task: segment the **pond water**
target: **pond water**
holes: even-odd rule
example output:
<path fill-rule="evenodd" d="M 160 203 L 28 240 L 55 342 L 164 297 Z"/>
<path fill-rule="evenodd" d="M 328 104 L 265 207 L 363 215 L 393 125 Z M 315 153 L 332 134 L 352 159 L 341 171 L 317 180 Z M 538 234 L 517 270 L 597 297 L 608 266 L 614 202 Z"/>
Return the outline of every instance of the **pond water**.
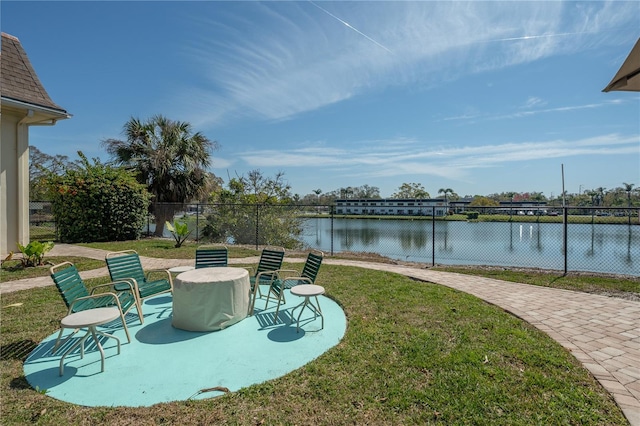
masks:
<path fill-rule="evenodd" d="M 486 265 L 564 270 L 563 224 L 554 223 L 480 222 L 448 221 L 410 220 L 378 219 L 333 219 L 333 226 L 330 218 L 311 218 L 305 220 L 304 243 L 309 247 L 318 249 L 327 253 L 348 251 L 377 253 L 395 259 L 429 264 L 472 265 Z M 583 271 L 640 276 L 640 225 L 569 224 L 567 236 L 567 270 L 572 271 Z"/>

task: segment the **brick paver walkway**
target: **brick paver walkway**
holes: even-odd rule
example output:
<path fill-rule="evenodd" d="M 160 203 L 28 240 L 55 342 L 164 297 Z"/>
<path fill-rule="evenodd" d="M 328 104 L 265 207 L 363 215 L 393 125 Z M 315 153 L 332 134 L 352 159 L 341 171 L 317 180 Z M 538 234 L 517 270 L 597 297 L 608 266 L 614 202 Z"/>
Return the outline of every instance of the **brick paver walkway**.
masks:
<path fill-rule="evenodd" d="M 550 336 L 573 354 L 613 396 L 616 402 L 620 406 L 632 426 L 640 426 L 640 302 L 565 290 L 548 288 L 467 275 L 434 271 L 406 266 L 354 261 L 326 259 L 325 263 L 348 265 L 398 273 L 418 279 L 443 285 L 471 294 L 502 308 L 533 325 Z M 79 256 L 104 259 L 105 251 L 58 243 L 49 255 L 62 256 Z M 52 285 L 51 278 L 43 278 L 14 281 L 0 284 L 0 293 Z M 166 268 L 194 263 L 192 259 L 163 259 L 141 258 L 145 268 Z M 81 273 L 83 279 L 108 275 L 106 268 Z M 230 259 L 230 263 L 247 263 L 258 259 L 245 258 L 241 259 Z"/>

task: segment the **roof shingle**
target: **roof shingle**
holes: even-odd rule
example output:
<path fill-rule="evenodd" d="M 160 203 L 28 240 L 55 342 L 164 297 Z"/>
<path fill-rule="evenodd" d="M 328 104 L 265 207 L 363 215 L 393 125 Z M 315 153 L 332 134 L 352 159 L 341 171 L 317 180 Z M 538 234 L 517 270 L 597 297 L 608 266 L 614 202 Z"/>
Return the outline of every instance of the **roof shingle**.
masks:
<path fill-rule="evenodd" d="M 39 106 L 57 110 L 66 113 L 64 109 L 52 101 L 39 79 L 28 58 L 19 40 L 14 36 L 2 32 L 1 38 L 0 73 L 0 93 L 3 98 L 7 98 Z"/>

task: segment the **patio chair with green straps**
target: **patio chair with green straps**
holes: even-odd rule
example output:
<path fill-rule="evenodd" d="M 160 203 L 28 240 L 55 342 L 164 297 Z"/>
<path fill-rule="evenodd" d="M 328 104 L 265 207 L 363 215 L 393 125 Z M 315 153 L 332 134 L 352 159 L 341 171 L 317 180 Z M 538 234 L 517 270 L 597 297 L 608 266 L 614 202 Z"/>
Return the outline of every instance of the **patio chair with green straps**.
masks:
<path fill-rule="evenodd" d="M 132 282 L 128 280 L 116 281 L 96 286 L 89 292 L 74 263 L 68 262 L 63 262 L 50 268 L 51 277 L 68 309 L 68 315 L 73 313 L 96 308 L 115 307 L 119 309 L 124 329 L 128 342 L 131 341 L 126 322 L 125 316 L 133 307 L 137 309 L 139 320 L 143 323 L 142 311 Z M 64 329 L 61 329 L 52 352 L 57 349 Z M 112 290 L 108 292 L 97 292 L 106 288 Z M 120 286 L 120 290 L 115 290 L 114 286 Z"/>
<path fill-rule="evenodd" d="M 197 247 L 196 252 L 195 269 L 210 267 L 224 267 L 228 265 L 228 250 L 226 246 L 220 245 L 204 245 Z"/>
<path fill-rule="evenodd" d="M 250 279 L 250 301 L 248 315 L 252 315 L 254 310 L 255 302 L 257 297 L 263 298 L 260 288 L 260 285 L 271 285 L 271 283 L 278 275 L 274 272 L 281 268 L 284 259 L 285 251 L 283 247 L 275 247 L 269 246 L 262 250 L 258 265 L 255 270 L 251 267 L 248 268 L 251 274 Z"/>
<path fill-rule="evenodd" d="M 289 270 L 281 269 L 276 271 L 278 277 L 272 281 L 268 292 L 265 306 L 265 310 L 267 309 L 271 295 L 277 302 L 277 307 L 274 316 L 274 324 L 276 323 L 279 310 L 281 304 L 286 303 L 285 298 L 284 290 L 289 289 L 294 286 L 304 284 L 315 284 L 318 273 L 324 257 L 324 253 L 316 250 L 309 253 L 301 273 L 295 270 Z"/>
<path fill-rule="evenodd" d="M 144 271 L 138 253 L 134 250 L 125 250 L 123 251 L 113 252 L 107 253 L 105 258 L 111 279 L 112 280 L 132 280 L 137 293 L 137 297 L 141 304 L 143 299 L 167 292 L 172 292 L 173 288 L 171 273 L 165 269 L 157 269 Z M 122 287 L 116 286 L 117 290 Z"/>

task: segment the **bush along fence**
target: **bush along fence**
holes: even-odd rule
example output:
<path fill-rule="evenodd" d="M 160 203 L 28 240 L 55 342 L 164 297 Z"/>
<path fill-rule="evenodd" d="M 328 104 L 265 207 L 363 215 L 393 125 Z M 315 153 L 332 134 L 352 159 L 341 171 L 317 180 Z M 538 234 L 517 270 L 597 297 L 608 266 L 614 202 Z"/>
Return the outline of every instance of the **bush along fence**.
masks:
<path fill-rule="evenodd" d="M 190 204 L 165 206 L 176 212 L 171 225 L 186 224 L 189 230 L 188 242 L 252 245 L 258 248 L 268 245 L 282 246 L 288 249 L 317 249 L 331 255 L 339 253 L 373 253 L 399 261 L 432 265 L 484 265 L 511 268 L 535 268 L 568 272 L 577 271 L 640 276 L 640 222 L 638 208 L 555 207 L 544 211 L 514 209 L 476 208 L 442 214 L 434 209 L 421 211 L 419 215 L 384 215 L 337 213 L 336 206 L 326 205 Z M 55 221 L 33 221 L 32 239 L 51 239 L 50 234 L 55 235 Z M 141 235 L 156 236 L 154 216 L 150 214 Z M 165 238 L 174 238 L 165 227 L 157 234 Z"/>

